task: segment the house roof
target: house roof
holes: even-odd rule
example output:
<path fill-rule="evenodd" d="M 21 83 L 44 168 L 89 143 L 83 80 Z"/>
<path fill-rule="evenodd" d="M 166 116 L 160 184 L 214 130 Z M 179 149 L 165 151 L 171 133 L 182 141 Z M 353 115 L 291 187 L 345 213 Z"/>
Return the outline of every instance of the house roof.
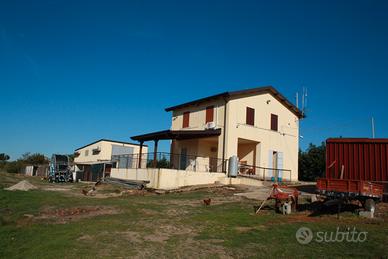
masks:
<path fill-rule="evenodd" d="M 174 110 L 192 105 L 195 105 L 206 101 L 213 100 L 221 98 L 225 98 L 248 94 L 260 94 L 269 93 L 280 102 L 285 106 L 292 112 L 300 118 L 304 117 L 303 113 L 293 104 L 273 87 L 271 86 L 263 86 L 265 87 L 260 87 L 242 90 L 237 91 L 225 92 L 218 94 L 206 97 L 192 101 L 166 108 L 165 111 L 169 112 Z"/>
<path fill-rule="evenodd" d="M 167 130 L 150 133 L 131 137 L 132 140 L 141 141 L 159 140 L 174 139 L 180 140 L 185 139 L 189 139 L 202 138 L 214 136 L 219 136 L 221 133 L 221 129 L 211 129 L 207 130 Z"/>
<path fill-rule="evenodd" d="M 91 145 L 95 144 L 99 142 L 105 141 L 114 143 L 123 144 L 127 144 L 134 145 L 138 146 L 140 144 L 127 142 L 113 140 L 105 139 L 102 139 L 95 141 L 84 146 L 80 147 L 74 150 L 76 151 L 84 148 Z M 145 146 L 147 145 L 142 145 Z"/>

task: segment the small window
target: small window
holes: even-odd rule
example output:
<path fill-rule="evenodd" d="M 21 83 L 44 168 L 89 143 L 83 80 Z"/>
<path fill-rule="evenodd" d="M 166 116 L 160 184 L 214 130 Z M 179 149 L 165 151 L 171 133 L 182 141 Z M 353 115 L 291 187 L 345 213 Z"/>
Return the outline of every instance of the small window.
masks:
<path fill-rule="evenodd" d="M 89 150 L 85 150 L 85 156 L 88 156 L 89 154 Z"/>
<path fill-rule="evenodd" d="M 246 124 L 254 126 L 254 124 L 255 110 L 253 108 L 247 107 L 246 110 Z"/>
<path fill-rule="evenodd" d="M 190 126 L 189 125 L 190 112 L 184 112 L 183 115 L 183 121 L 182 128 L 186 128 Z"/>
<path fill-rule="evenodd" d="M 209 106 L 207 107 L 206 108 L 206 123 L 211 122 L 215 121 L 214 120 L 214 106 Z"/>
<path fill-rule="evenodd" d="M 272 114 L 271 115 L 271 130 L 276 131 L 278 131 L 278 115 Z"/>

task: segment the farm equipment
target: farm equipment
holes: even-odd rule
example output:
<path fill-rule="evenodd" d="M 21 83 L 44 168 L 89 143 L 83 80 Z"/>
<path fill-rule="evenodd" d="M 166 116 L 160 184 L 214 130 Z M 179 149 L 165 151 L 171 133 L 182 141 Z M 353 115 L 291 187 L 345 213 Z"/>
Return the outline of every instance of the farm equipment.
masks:
<path fill-rule="evenodd" d="M 319 194 L 326 197 L 326 205 L 337 204 L 340 211 L 341 203 L 348 203 L 354 200 L 358 200 L 362 204 L 366 211 L 373 213 L 375 208 L 375 203 L 382 200 L 384 194 L 388 189 L 388 139 L 345 138 L 331 138 L 326 141 L 326 177 L 317 180 L 316 186 Z"/>
<path fill-rule="evenodd" d="M 72 182 L 73 180 L 73 176 L 72 176 L 69 158 L 68 156 L 64 155 L 53 154 L 51 159 L 50 161 L 49 170 L 48 181 L 51 182 L 57 182 L 55 183 L 64 182 Z"/>
<path fill-rule="evenodd" d="M 367 181 L 354 180 L 334 179 L 318 179 L 316 184 L 318 192 L 322 195 L 324 195 L 328 200 L 335 201 L 339 204 L 345 202 L 349 202 L 352 200 L 356 200 L 360 201 L 364 208 L 368 211 L 374 212 L 375 208 L 375 203 L 381 201 L 383 194 L 383 186 L 384 185 Z"/>
<path fill-rule="evenodd" d="M 299 193 L 297 189 L 289 187 L 284 185 L 280 187 L 276 182 L 272 187 L 268 197 L 267 199 L 263 201 L 259 208 L 255 211 L 257 215 L 261 209 L 266 201 L 272 199 L 276 200 L 275 201 L 275 206 L 276 210 L 281 212 L 284 214 L 291 214 L 291 211 L 296 211 L 298 203 L 298 199 Z"/>

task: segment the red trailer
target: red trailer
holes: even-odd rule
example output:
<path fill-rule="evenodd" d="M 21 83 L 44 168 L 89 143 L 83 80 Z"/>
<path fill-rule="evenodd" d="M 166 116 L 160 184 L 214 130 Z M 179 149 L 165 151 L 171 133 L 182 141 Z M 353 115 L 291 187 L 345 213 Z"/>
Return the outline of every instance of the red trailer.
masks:
<path fill-rule="evenodd" d="M 331 179 L 345 179 L 369 181 L 383 183 L 388 183 L 388 139 L 349 138 L 331 138 L 326 141 L 326 178 Z"/>
<path fill-rule="evenodd" d="M 330 198 L 356 199 L 370 207 L 370 203 L 374 208 L 374 202 L 382 199 L 384 192 L 388 194 L 388 139 L 345 138 L 331 138 L 326 141 L 326 178 L 317 180 L 317 188 L 320 193 Z"/>
<path fill-rule="evenodd" d="M 335 179 L 329 179 L 317 179 L 317 189 L 323 194 L 330 197 L 337 198 L 354 198 L 364 200 L 371 198 L 376 200 L 380 200 L 383 194 L 383 184 L 374 183 L 366 181 L 353 180 Z"/>

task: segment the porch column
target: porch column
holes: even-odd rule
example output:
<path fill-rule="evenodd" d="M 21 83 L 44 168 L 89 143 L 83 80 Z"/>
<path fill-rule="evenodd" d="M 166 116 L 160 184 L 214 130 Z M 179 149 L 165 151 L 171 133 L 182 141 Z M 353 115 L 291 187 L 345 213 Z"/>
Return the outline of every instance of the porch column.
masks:
<path fill-rule="evenodd" d="M 140 141 L 140 148 L 139 155 L 138 168 L 142 168 L 141 167 L 142 154 L 143 144 L 145 142 L 142 141 Z"/>
<path fill-rule="evenodd" d="M 105 175 L 106 165 L 104 162 L 103 167 L 103 177 L 102 175 L 104 181 L 105 179 Z"/>
<path fill-rule="evenodd" d="M 154 157 L 153 164 L 153 168 L 156 168 L 157 164 L 157 154 L 158 144 L 158 140 L 156 140 L 158 139 L 154 140 Z"/>

